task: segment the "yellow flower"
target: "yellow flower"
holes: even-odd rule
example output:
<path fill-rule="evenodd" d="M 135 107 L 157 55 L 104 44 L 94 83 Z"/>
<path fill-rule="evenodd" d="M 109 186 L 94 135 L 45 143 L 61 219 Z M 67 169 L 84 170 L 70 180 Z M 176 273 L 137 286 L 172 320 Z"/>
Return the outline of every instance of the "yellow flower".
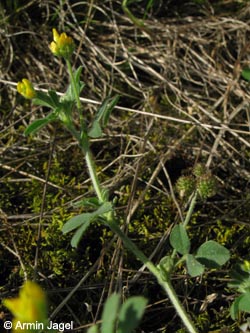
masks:
<path fill-rule="evenodd" d="M 56 29 L 53 29 L 53 40 L 50 45 L 50 49 L 52 53 L 56 56 L 61 57 L 68 59 L 72 54 L 74 50 L 75 46 L 73 41 L 71 37 L 68 37 L 66 33 L 64 32 L 59 35 L 59 34 Z"/>
<path fill-rule="evenodd" d="M 19 292 L 19 297 L 11 299 L 7 299 L 3 300 L 3 304 L 11 311 L 14 317 L 12 329 L 13 332 L 20 332 L 24 333 L 24 331 L 20 327 L 22 323 L 45 323 L 47 320 L 47 301 L 46 296 L 44 292 L 40 286 L 34 282 L 30 281 L 26 281 Z M 31 329 L 27 329 L 25 332 L 34 332 L 37 330 Z"/>
<path fill-rule="evenodd" d="M 27 79 L 24 79 L 20 82 L 18 82 L 17 87 L 17 91 L 26 98 L 29 99 L 35 98 L 36 94 L 35 90 L 31 82 Z"/>

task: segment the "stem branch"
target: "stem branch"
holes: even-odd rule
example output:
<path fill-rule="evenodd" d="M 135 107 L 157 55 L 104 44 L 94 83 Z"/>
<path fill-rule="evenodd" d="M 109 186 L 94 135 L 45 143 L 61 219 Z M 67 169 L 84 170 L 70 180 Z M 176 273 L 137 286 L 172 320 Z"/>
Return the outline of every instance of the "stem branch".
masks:
<path fill-rule="evenodd" d="M 120 228 L 116 220 L 112 211 L 106 214 L 106 223 L 112 231 L 120 237 L 127 249 L 131 251 L 148 269 L 156 278 L 159 283 L 167 294 L 175 309 L 190 333 L 198 333 L 192 321 L 179 299 L 174 289 L 170 280 L 170 274 L 166 277 L 162 276 L 160 271 L 131 240 Z M 104 192 L 101 187 L 96 170 L 96 166 L 94 162 L 90 148 L 89 141 L 83 118 L 79 93 L 73 71 L 69 60 L 66 60 L 67 65 L 75 98 L 80 120 L 81 134 L 75 133 L 71 128 L 71 131 L 77 140 L 84 154 L 91 180 L 95 191 L 100 203 L 103 203 L 107 201 Z M 191 202 L 188 213 L 184 222 L 185 227 L 191 217 L 191 214 L 194 208 L 196 196 L 195 194 Z M 132 19 L 138 24 L 137 19 L 135 19 L 126 6 L 127 1 L 123 0 L 123 6 L 127 13 L 132 15 Z"/>
<path fill-rule="evenodd" d="M 179 299 L 171 283 L 170 279 L 163 279 L 159 270 L 144 254 L 131 240 L 130 238 L 126 236 L 120 228 L 114 219 L 110 217 L 110 218 L 107 222 L 107 224 L 113 232 L 117 234 L 124 243 L 127 249 L 131 251 L 148 269 L 156 278 L 158 282 L 162 287 L 167 294 L 175 309 L 182 320 L 184 324 L 190 333 L 196 333 L 198 332 L 195 327 L 191 319 L 184 308 Z"/>
<path fill-rule="evenodd" d="M 76 102 L 77 107 L 79 114 L 81 130 L 81 134 L 80 136 L 75 134 L 73 134 L 79 143 L 80 146 L 85 156 L 85 158 L 87 165 L 89 173 L 94 189 L 100 202 L 101 203 L 105 202 L 105 200 L 103 192 L 96 172 L 96 168 L 91 152 L 89 145 L 89 140 L 86 132 L 85 125 L 83 118 L 81 103 L 76 81 L 74 75 L 70 61 L 66 58 L 66 62 L 70 78 L 70 81 L 72 85 Z"/>

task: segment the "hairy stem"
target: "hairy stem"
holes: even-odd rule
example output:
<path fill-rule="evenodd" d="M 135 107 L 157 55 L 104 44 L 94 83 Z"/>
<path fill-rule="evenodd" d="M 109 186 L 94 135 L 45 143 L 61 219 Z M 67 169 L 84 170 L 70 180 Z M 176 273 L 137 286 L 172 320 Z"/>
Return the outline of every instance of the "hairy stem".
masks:
<path fill-rule="evenodd" d="M 93 186 L 98 198 L 100 203 L 104 203 L 105 201 L 104 192 L 103 192 L 97 175 L 96 170 L 95 164 L 93 159 L 92 156 L 90 149 L 87 149 L 87 151 L 85 151 L 85 159 L 88 167 L 89 175 L 90 175 Z"/>
<path fill-rule="evenodd" d="M 167 294 L 179 316 L 190 333 L 198 333 L 192 321 L 180 301 L 174 289 L 170 280 L 170 275 L 163 278 L 160 271 L 131 240 L 120 228 L 116 220 L 115 220 L 113 212 L 106 213 L 106 223 L 112 231 L 120 237 L 127 249 L 131 251 L 148 269 L 155 277 Z M 77 108 L 79 113 L 81 130 L 81 135 L 74 135 L 76 138 L 84 154 L 88 169 L 91 180 L 95 191 L 100 203 L 106 202 L 107 200 L 102 189 L 97 175 L 96 168 L 89 144 L 89 139 L 85 127 L 81 108 L 81 104 L 76 81 L 69 60 L 66 60 L 76 101 Z M 187 216 L 184 224 L 187 224 L 190 219 L 191 218 Z M 191 202 L 192 210 L 193 210 L 195 204 L 195 200 Z M 127 0 L 124 0 L 123 5 L 126 9 Z"/>
<path fill-rule="evenodd" d="M 172 303 L 175 309 L 182 320 L 184 324 L 190 333 L 196 333 L 198 332 L 195 327 L 194 324 L 181 303 L 171 283 L 170 278 L 166 279 L 162 278 L 160 271 L 144 254 L 131 240 L 129 237 L 128 238 L 119 227 L 115 220 L 114 220 L 109 214 L 110 218 L 107 222 L 107 224 L 113 232 L 117 234 L 123 242 L 127 249 L 131 251 L 148 269 L 156 278 L 158 282 L 162 287 L 168 296 Z"/>
<path fill-rule="evenodd" d="M 71 81 L 74 93 L 74 96 L 76 101 L 77 109 L 80 110 L 81 110 L 81 104 L 80 97 L 78 92 L 77 85 L 73 72 L 73 70 L 71 64 L 69 60 L 66 60 L 66 62 L 70 78 L 70 83 Z"/>
<path fill-rule="evenodd" d="M 174 289 L 170 280 L 170 275 L 167 279 L 162 277 L 160 271 L 144 254 L 131 240 L 120 228 L 116 220 L 115 220 L 113 212 L 106 213 L 106 223 L 111 230 L 120 237 L 127 249 L 131 251 L 148 269 L 156 278 L 158 282 L 162 287 L 168 296 L 172 303 L 175 309 L 182 320 L 184 324 L 190 333 L 198 333 L 191 319 L 184 308 L 179 299 Z M 88 166 L 90 176 L 96 193 L 100 202 L 103 203 L 107 199 L 105 199 L 96 173 L 96 169 L 89 146 L 89 145 L 82 147 L 85 154 L 85 158 Z M 192 204 L 193 200 L 190 206 L 194 207 Z M 86 144 L 87 137 L 84 143 Z"/>
<path fill-rule="evenodd" d="M 66 60 L 66 62 L 70 78 L 70 81 L 72 85 L 76 102 L 76 105 L 79 113 L 81 132 L 80 136 L 77 134 L 72 132 L 73 135 L 77 140 L 84 154 L 90 177 L 95 191 L 100 202 L 101 203 L 105 202 L 105 198 L 102 189 L 96 172 L 96 168 L 94 160 L 92 157 L 92 153 L 91 152 L 89 143 L 89 139 L 86 132 L 85 123 L 83 118 L 82 109 L 79 93 L 77 87 L 77 83 L 74 76 L 71 64 L 69 60 Z"/>
<path fill-rule="evenodd" d="M 189 207 L 189 208 L 184 221 L 183 224 L 184 227 L 186 227 L 190 221 L 191 218 L 196 204 L 197 196 L 198 194 L 196 190 L 192 197 Z"/>

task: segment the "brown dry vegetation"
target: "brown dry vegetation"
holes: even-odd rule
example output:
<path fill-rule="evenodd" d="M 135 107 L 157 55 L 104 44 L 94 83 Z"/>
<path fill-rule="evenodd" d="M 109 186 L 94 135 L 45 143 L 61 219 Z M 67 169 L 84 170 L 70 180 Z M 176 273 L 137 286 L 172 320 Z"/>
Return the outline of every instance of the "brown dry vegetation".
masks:
<path fill-rule="evenodd" d="M 43 117 L 48 110 L 34 106 L 17 95 L 15 88 L 17 81 L 27 76 L 38 88 L 52 88 L 60 92 L 65 91 L 68 80 L 63 61 L 53 58 L 48 46 L 52 38 L 51 28 L 55 27 L 73 37 L 77 46 L 74 58 L 75 66 L 83 65 L 82 79 L 86 85 L 82 95 L 87 117 L 91 117 L 97 106 L 107 95 L 120 94 L 119 106 L 114 111 L 104 137 L 92 143 L 102 182 L 110 191 L 111 197 L 117 197 L 117 212 L 126 224 L 129 234 L 156 263 L 169 251 L 168 236 L 173 224 L 181 220 L 185 206 L 175 191 L 175 180 L 182 174 L 189 174 L 196 163 L 205 163 L 218 180 L 218 194 L 206 202 L 200 202 L 189 230 L 193 241 L 193 250 L 206 239 L 215 239 L 231 250 L 232 262 L 221 271 L 211 272 L 199 279 L 190 279 L 183 268 L 175 275 L 175 288 L 201 331 L 219 330 L 226 325 L 228 332 L 238 332 L 237 326 L 229 317 L 228 309 L 234 297 L 234 292 L 227 289 L 228 270 L 232 263 L 240 258 L 249 259 L 249 217 L 250 143 L 249 139 L 250 117 L 249 111 L 250 93 L 249 83 L 241 78 L 242 68 L 250 65 L 250 5 L 248 1 L 154 1 L 145 18 L 143 17 L 148 1 L 131 1 L 129 8 L 136 18 L 143 20 L 143 24 L 135 25 L 122 9 L 120 0 L 61 1 L 35 0 L 31 1 L 1 1 L 0 8 L 0 87 L 1 91 L 0 120 L 0 201 L 0 266 L 1 298 L 12 296 L 22 283 L 24 277 L 32 278 L 35 272 L 39 282 L 45 287 L 49 295 L 52 313 L 58 321 L 73 318 L 79 332 L 84 332 L 86 325 L 100 318 L 101 307 L 108 293 L 114 290 L 123 291 L 125 297 L 134 294 L 143 294 L 150 300 L 146 316 L 138 332 L 181 332 L 182 326 L 171 305 L 147 272 L 138 274 L 139 264 L 108 231 L 96 226 L 89 230 L 76 251 L 69 247 L 70 238 L 61 235 L 60 227 L 78 210 L 71 203 L 92 193 L 83 159 L 71 137 L 56 123 L 31 138 L 23 136 L 24 128 L 35 118 Z M 72 297 L 68 297 L 72 290 L 76 291 Z M 89 312 L 86 304 L 93 305 Z M 2 308 L 3 313 L 7 316 L 6 309 Z"/>

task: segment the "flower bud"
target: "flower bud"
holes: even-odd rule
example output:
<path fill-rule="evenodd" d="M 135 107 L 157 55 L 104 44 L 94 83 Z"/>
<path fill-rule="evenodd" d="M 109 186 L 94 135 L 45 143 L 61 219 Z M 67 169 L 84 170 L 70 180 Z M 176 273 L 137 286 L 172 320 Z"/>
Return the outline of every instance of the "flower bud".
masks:
<path fill-rule="evenodd" d="M 66 58 L 64 59 L 69 59 L 73 52 L 75 48 L 74 42 L 73 41 L 71 37 L 68 37 L 66 33 L 64 32 L 59 35 L 59 34 L 56 29 L 53 29 L 53 40 L 50 44 L 50 49 L 52 53 L 56 56 Z"/>
<path fill-rule="evenodd" d="M 20 82 L 18 82 L 17 87 L 17 91 L 26 98 L 28 99 L 32 99 L 36 97 L 36 93 L 34 88 L 31 82 L 27 79 L 24 79 Z"/>

